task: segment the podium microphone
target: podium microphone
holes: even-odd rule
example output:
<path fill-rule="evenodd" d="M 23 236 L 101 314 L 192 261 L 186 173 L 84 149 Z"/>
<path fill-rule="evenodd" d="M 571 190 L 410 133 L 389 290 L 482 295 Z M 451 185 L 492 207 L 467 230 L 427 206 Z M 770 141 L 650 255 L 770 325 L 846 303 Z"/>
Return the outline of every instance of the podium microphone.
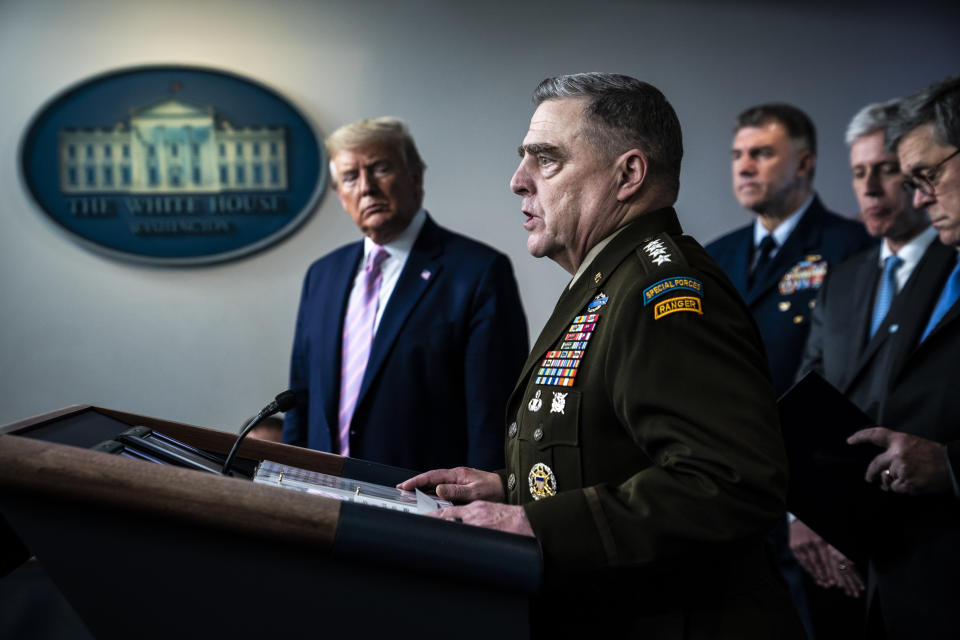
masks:
<path fill-rule="evenodd" d="M 282 411 L 284 412 L 294 407 L 296 403 L 296 397 L 294 392 L 290 390 L 286 390 L 277 395 L 273 401 L 272 401 L 257 414 L 248 420 L 241 429 L 237 439 L 225 460 L 221 474 L 227 475 L 236 453 L 242 441 L 256 425 L 266 418 Z"/>

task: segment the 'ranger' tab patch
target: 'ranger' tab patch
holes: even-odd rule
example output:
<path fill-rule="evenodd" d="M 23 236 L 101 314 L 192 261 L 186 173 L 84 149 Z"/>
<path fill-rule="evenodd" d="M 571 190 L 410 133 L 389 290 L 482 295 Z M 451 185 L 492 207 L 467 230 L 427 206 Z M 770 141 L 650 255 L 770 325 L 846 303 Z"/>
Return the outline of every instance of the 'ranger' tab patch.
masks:
<path fill-rule="evenodd" d="M 677 289 L 683 289 L 691 291 L 702 297 L 703 293 L 703 285 L 701 281 L 692 278 L 684 277 L 674 277 L 661 280 L 643 290 L 643 294 L 644 306 L 661 296 Z"/>
<path fill-rule="evenodd" d="M 699 297 L 689 296 L 682 296 L 668 299 L 658 303 L 654 307 L 654 318 L 655 320 L 674 313 L 683 311 L 688 312 L 694 312 L 698 314 L 703 315 L 701 300 Z"/>

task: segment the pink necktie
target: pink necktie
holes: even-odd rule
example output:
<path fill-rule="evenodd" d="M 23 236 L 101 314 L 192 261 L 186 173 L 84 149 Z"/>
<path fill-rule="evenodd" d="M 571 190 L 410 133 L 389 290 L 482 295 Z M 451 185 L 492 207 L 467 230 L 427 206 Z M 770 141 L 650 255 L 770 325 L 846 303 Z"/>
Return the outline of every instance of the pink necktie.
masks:
<path fill-rule="evenodd" d="M 380 286 L 382 279 L 381 264 L 390 255 L 381 247 L 377 247 L 374 253 L 370 255 L 364 272 L 364 278 L 362 287 L 354 287 L 348 303 L 342 338 L 341 380 L 338 424 L 340 455 L 349 456 L 349 435 L 350 427 L 367 363 L 374 334 L 374 328 L 378 307 Z"/>

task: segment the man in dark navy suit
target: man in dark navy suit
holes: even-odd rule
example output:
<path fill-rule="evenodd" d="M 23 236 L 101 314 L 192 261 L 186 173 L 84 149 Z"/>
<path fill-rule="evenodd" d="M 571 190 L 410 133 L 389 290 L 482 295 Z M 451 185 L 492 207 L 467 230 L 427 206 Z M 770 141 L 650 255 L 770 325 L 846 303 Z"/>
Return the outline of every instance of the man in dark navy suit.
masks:
<path fill-rule="evenodd" d="M 863 379 L 876 364 L 875 355 L 899 328 L 898 314 L 902 312 L 900 292 L 916 289 L 919 274 L 953 250 L 936 241 L 937 231 L 930 226 L 926 211 L 912 207 L 912 196 L 903 189 L 904 180 L 896 153 L 885 148 L 885 129 L 899 111 L 898 100 L 866 106 L 852 120 L 847 131 L 853 187 L 866 229 L 871 236 L 882 239 L 882 245 L 860 253 L 833 269 L 820 291 L 811 319 L 811 328 L 798 378 L 813 369 L 838 388 L 852 393 L 851 399 L 875 416 L 883 395 L 873 395 L 869 384 L 849 385 L 856 378 Z M 865 612 L 861 595 L 867 567 L 856 565 L 798 519 L 790 523 L 790 547 L 798 561 L 821 588 L 808 589 L 815 612 L 830 611 L 830 616 L 814 616 L 818 639 L 862 637 Z"/>
<path fill-rule="evenodd" d="M 297 394 L 299 404 L 285 415 L 283 442 L 415 470 L 467 465 L 488 469 L 503 467 L 503 417 L 507 398 L 527 354 L 528 333 L 509 258 L 487 246 L 438 226 L 422 208 L 424 164 L 404 123 L 391 117 L 349 123 L 327 138 L 332 179 L 340 202 L 366 238 L 334 251 L 311 265 L 304 282 L 291 361 L 291 387 Z"/>
<path fill-rule="evenodd" d="M 872 243 L 861 223 L 837 215 L 824 208 L 813 189 L 816 160 L 816 135 L 814 125 L 804 112 L 788 104 L 764 104 L 747 109 L 737 117 L 731 155 L 734 193 L 740 204 L 755 214 L 754 222 L 709 244 L 705 249 L 723 268 L 745 300 L 758 323 L 767 352 L 775 393 L 783 393 L 793 382 L 809 330 L 809 318 L 818 291 L 829 269 Z M 787 546 L 786 522 L 781 523 L 770 535 L 771 551 L 810 635 L 814 635 L 802 582 L 802 574 Z"/>
<path fill-rule="evenodd" d="M 888 147 L 895 151 L 915 208 L 925 210 L 940 241 L 932 242 L 858 359 L 844 369 L 834 367 L 843 392 L 882 425 L 857 432 L 847 440 L 852 444 L 869 443 L 881 449 L 866 469 L 865 480 L 894 495 L 876 516 L 876 524 L 864 532 L 869 552 L 867 637 L 891 640 L 914 638 L 937 640 L 958 637 L 955 609 L 960 599 L 960 405 L 956 374 L 960 357 L 960 119 L 960 78 L 937 84 L 899 104 L 899 111 L 885 133 Z M 847 297 L 839 294 L 825 301 L 826 317 L 849 308 Z M 822 361 L 825 373 L 831 375 L 830 360 Z M 831 278 L 826 294 L 835 288 Z"/>

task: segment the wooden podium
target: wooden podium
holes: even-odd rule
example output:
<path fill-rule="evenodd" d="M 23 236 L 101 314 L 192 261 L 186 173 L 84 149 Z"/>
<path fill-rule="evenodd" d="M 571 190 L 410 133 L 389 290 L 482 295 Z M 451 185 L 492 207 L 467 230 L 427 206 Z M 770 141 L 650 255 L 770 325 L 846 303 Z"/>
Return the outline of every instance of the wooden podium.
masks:
<path fill-rule="evenodd" d="M 226 455 L 236 435 L 92 406 L 76 406 L 0 428 L 0 512 L 14 534 L 38 559 L 95 638 L 256 637 L 312 637 L 316 636 L 389 637 L 529 638 L 529 599 L 539 588 L 542 566 L 536 541 L 520 536 L 296 492 L 252 482 L 116 456 L 88 449 L 133 426 L 147 426 L 200 449 Z M 239 458 L 275 462 L 349 478 L 391 485 L 409 476 L 409 471 L 249 438 L 240 447 Z"/>

